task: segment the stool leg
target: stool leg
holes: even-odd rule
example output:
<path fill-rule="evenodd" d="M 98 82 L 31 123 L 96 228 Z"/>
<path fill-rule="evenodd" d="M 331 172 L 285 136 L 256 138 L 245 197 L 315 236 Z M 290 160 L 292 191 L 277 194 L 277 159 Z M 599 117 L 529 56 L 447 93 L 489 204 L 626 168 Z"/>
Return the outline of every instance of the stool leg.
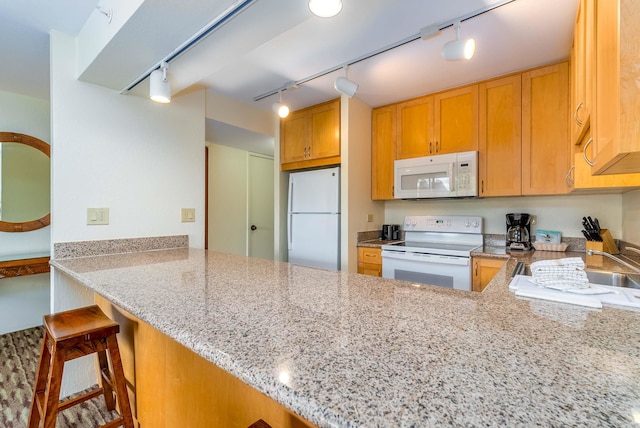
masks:
<path fill-rule="evenodd" d="M 43 428 L 55 428 L 58 411 L 58 407 L 60 396 L 60 391 L 65 359 L 64 351 L 57 352 L 55 345 L 54 345 L 52 361 L 47 382 L 49 386 L 46 392 L 45 396 L 43 413 L 42 417 L 44 421 L 44 425 Z"/>
<path fill-rule="evenodd" d="M 46 390 L 47 380 L 51 363 L 51 355 L 47 344 L 48 338 L 46 331 L 45 331 L 42 343 L 41 351 L 39 359 L 38 368 L 34 384 L 34 389 L 28 424 L 28 428 L 38 428 L 39 423 L 42 418 L 38 405 L 39 395 L 44 395 Z"/>
<path fill-rule="evenodd" d="M 116 390 L 116 395 L 120 409 L 120 414 L 124 421 L 124 428 L 134 428 L 129 399 L 122 363 L 119 352 L 117 340 L 115 335 L 107 336 L 107 345 L 113 371 L 112 379 Z"/>
<path fill-rule="evenodd" d="M 107 409 L 111 411 L 115 409 L 115 402 L 112 387 L 114 380 L 109 369 L 107 358 L 106 351 L 98 351 L 98 357 L 100 374 L 99 379 L 100 385 L 103 389 L 103 393 Z M 108 377 L 108 381 L 105 381 L 104 377 Z"/>

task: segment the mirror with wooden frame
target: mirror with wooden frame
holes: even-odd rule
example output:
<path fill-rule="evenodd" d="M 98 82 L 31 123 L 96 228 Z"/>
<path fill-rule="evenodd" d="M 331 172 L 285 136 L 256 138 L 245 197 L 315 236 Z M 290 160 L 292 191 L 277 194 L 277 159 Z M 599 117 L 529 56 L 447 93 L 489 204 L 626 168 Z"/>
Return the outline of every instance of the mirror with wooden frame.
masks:
<path fill-rule="evenodd" d="M 10 132 L 0 132 L 0 232 L 25 232 L 39 229 L 50 224 L 50 145 L 34 136 Z"/>

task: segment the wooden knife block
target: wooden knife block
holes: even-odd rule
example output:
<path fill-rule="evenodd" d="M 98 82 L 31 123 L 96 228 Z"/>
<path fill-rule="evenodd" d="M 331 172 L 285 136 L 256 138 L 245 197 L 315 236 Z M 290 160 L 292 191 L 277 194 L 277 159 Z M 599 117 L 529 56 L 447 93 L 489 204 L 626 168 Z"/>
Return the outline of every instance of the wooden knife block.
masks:
<path fill-rule="evenodd" d="M 600 235 L 602 239 L 602 242 L 592 241 L 586 241 L 586 249 L 587 251 L 591 249 L 593 250 L 602 251 L 611 254 L 619 254 L 619 251 L 612 236 L 608 230 L 609 229 L 600 229 Z"/>

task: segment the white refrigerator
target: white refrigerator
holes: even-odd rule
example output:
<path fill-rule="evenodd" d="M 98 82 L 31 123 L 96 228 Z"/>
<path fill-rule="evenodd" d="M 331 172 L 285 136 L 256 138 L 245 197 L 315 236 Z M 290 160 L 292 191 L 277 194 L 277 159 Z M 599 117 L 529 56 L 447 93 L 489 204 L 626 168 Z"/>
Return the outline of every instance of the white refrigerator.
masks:
<path fill-rule="evenodd" d="M 288 222 L 288 259 L 290 263 L 307 266 L 336 270 L 340 270 L 340 167 L 293 173 L 289 176 Z"/>

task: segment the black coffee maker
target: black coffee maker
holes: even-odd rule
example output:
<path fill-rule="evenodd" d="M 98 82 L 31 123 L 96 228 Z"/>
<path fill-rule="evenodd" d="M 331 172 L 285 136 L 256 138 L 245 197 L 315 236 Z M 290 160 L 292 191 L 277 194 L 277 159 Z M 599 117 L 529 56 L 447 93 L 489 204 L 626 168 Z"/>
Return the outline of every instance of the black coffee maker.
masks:
<path fill-rule="evenodd" d="M 531 249 L 531 245 L 530 222 L 531 218 L 530 214 L 524 213 L 510 213 L 506 215 L 506 226 L 507 230 L 506 239 L 506 247 L 512 250 L 527 250 Z"/>
<path fill-rule="evenodd" d="M 382 226 L 381 240 L 385 241 L 390 240 L 398 240 L 399 238 L 399 225 L 395 224 L 386 224 Z"/>

